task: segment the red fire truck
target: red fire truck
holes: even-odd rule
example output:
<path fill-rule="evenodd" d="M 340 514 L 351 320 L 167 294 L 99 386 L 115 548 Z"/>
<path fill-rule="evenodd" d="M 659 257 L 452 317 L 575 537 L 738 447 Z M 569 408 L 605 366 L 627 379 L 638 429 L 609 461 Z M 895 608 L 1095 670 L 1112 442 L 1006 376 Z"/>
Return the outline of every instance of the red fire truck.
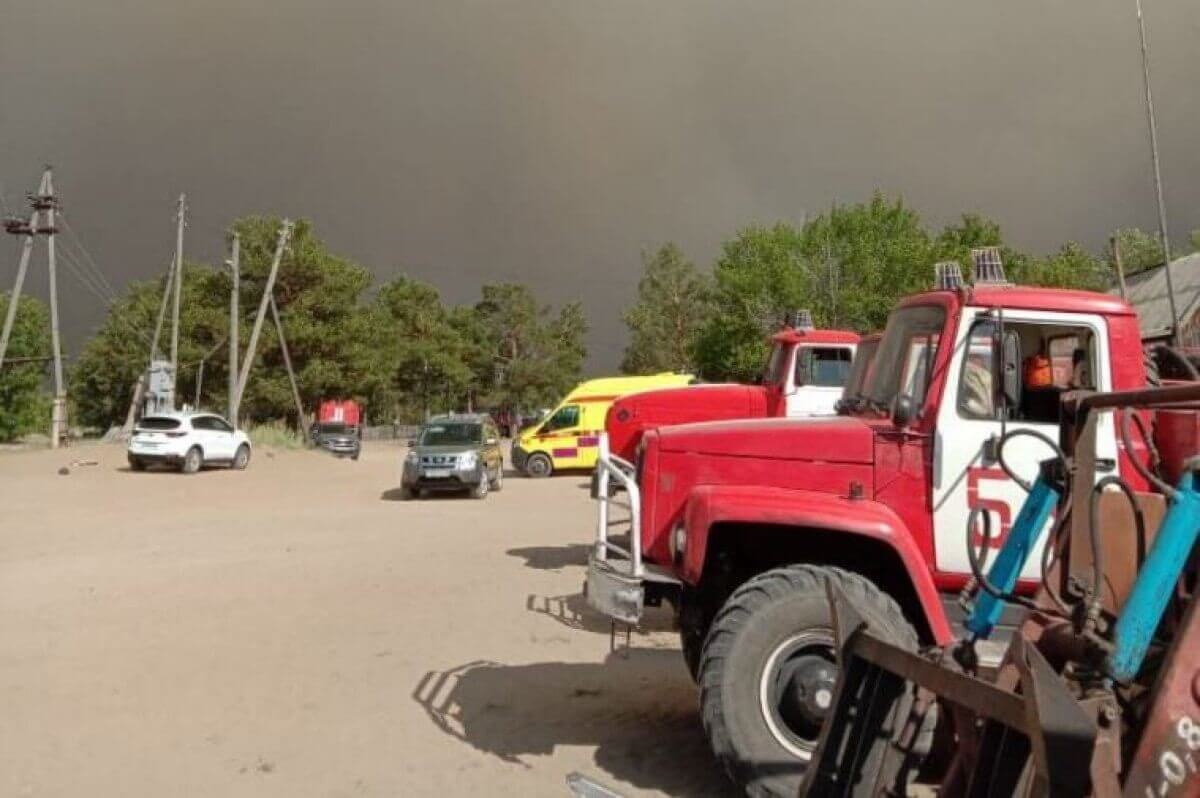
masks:
<path fill-rule="evenodd" d="M 1043 439 L 1057 438 L 1059 395 L 1075 386 L 1104 391 L 1134 389 L 1147 383 L 1136 315 L 1126 302 L 1104 294 L 1011 286 L 995 271 L 967 287 L 947 268 L 938 289 L 906 298 L 892 312 L 864 381 L 843 399 L 837 418 L 765 418 L 648 429 L 632 465 L 613 457 L 603 435 L 597 484 L 598 524 L 585 587 L 590 605 L 618 621 L 637 625 L 645 607 L 667 600 L 676 608 L 685 660 L 700 684 L 703 721 L 713 749 L 732 777 L 754 795 L 795 795 L 825 719 L 837 674 L 826 585 L 834 580 L 876 626 L 891 629 L 898 641 L 946 642 L 960 612 L 955 598 L 970 574 L 964 530 L 973 507 L 989 512 L 998 547 L 1025 495 L 1000 465 L 995 443 L 1005 430 L 1030 430 L 1005 447 L 1004 457 L 1018 475 L 1029 480 L 1049 452 Z M 1146 456 L 1145 440 L 1135 434 L 1126 446 L 1111 414 L 1098 420 L 1097 472 L 1118 474 L 1138 490 L 1146 485 L 1130 462 Z M 1197 440 L 1193 413 L 1179 430 L 1160 423 L 1156 434 L 1165 441 Z M 1027 589 L 1035 588 L 1040 558 L 1036 552 L 1022 576 Z M 621 484 L 625 492 L 609 491 L 609 481 Z M 1044 368 L 1046 360 L 1073 368 Z"/>
<path fill-rule="evenodd" d="M 759 384 L 706 384 L 641 392 L 618 399 L 608 411 L 605 424 L 611 453 L 626 460 L 631 460 L 644 432 L 654 427 L 693 422 L 745 418 L 782 417 L 801 417 L 833 415 L 850 374 L 860 340 L 859 335 L 848 331 L 814 329 L 809 311 L 788 313 L 784 328 L 771 337 L 771 352 Z"/>

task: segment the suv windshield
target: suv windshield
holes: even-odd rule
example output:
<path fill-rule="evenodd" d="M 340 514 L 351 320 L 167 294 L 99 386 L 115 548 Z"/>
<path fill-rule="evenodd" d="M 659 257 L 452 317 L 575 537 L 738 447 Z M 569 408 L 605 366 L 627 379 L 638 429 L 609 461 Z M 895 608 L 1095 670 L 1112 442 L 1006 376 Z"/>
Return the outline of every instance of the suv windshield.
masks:
<path fill-rule="evenodd" d="M 419 444 L 423 446 L 439 446 L 477 444 L 482 442 L 482 425 L 478 423 L 470 423 L 455 422 L 451 423 L 439 423 L 427 425 L 422 431 Z"/>
<path fill-rule="evenodd" d="M 864 396 L 871 405 L 879 410 L 886 410 L 898 394 L 907 394 L 913 399 L 913 408 L 921 408 L 946 317 L 945 310 L 941 306 L 927 305 L 903 308 L 893 312 L 890 317 L 868 376 Z"/>

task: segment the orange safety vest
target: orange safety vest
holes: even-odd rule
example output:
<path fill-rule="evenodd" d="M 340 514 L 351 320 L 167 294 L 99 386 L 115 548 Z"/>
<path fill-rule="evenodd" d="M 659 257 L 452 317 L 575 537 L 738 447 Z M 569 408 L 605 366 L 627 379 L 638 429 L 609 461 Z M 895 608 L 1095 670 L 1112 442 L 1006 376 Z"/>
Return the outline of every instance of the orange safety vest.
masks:
<path fill-rule="evenodd" d="M 1025 359 L 1023 371 L 1023 378 L 1025 386 L 1029 388 L 1042 388 L 1049 387 L 1054 384 L 1053 369 L 1050 358 L 1043 354 L 1036 354 Z"/>

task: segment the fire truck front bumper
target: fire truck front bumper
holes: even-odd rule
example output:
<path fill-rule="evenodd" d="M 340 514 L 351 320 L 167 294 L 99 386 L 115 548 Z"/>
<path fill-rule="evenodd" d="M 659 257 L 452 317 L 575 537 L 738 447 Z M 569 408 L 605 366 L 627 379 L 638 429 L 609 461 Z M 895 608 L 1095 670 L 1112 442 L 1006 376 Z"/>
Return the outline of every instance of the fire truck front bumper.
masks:
<path fill-rule="evenodd" d="M 624 569 L 619 570 L 607 561 L 598 560 L 593 552 L 589 557 L 585 594 L 589 605 L 606 616 L 630 625 L 636 625 L 640 622 L 645 606 L 645 587 L 642 579 L 628 574 Z"/>
<path fill-rule="evenodd" d="M 659 606 L 664 598 L 670 598 L 680 590 L 681 582 L 667 570 L 654 564 L 644 563 L 642 576 L 633 576 L 630 572 L 627 561 L 598 559 L 594 551 L 589 557 L 588 569 L 584 590 L 589 606 L 614 620 L 631 625 L 640 623 L 646 606 Z"/>

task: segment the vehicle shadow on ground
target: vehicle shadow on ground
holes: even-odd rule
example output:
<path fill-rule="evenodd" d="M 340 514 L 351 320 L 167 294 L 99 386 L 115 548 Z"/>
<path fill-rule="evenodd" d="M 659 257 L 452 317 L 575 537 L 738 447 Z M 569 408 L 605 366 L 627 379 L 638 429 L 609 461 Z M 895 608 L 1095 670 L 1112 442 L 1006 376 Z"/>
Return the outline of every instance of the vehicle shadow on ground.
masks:
<path fill-rule="evenodd" d="M 509 549 L 505 553 L 510 556 L 524 558 L 526 567 L 540 570 L 559 571 L 571 566 L 586 567 L 591 546 L 587 544 L 578 543 L 559 546 L 535 546 Z"/>
<path fill-rule="evenodd" d="M 413 696 L 440 730 L 483 752 L 529 768 L 537 767 L 536 757 L 552 755 L 558 746 L 595 746 L 595 764 L 603 773 L 587 774 L 603 782 L 606 775 L 643 789 L 657 789 L 673 796 L 731 796 L 736 794 L 712 756 L 698 715 L 696 686 L 689 679 L 678 650 L 637 649 L 628 655 L 610 654 L 604 663 L 549 662 L 515 666 L 478 660 L 448 670 L 428 672 L 415 687 Z"/>
<path fill-rule="evenodd" d="M 623 624 L 615 631 L 611 619 L 596 611 L 588 604 L 585 596 L 581 592 L 559 596 L 528 595 L 526 601 L 526 611 L 545 616 L 568 628 L 624 638 L 626 633 Z M 675 628 L 673 614 L 668 607 L 658 608 L 647 608 L 641 624 L 633 630 L 632 634 L 644 634 L 652 632 L 671 631 Z"/>
<path fill-rule="evenodd" d="M 420 497 L 415 497 L 405 500 L 401 487 L 396 487 L 383 491 L 380 495 L 380 500 L 385 501 L 411 503 L 432 502 L 450 500 L 472 500 L 466 490 L 457 491 L 443 490 L 429 492 Z"/>

